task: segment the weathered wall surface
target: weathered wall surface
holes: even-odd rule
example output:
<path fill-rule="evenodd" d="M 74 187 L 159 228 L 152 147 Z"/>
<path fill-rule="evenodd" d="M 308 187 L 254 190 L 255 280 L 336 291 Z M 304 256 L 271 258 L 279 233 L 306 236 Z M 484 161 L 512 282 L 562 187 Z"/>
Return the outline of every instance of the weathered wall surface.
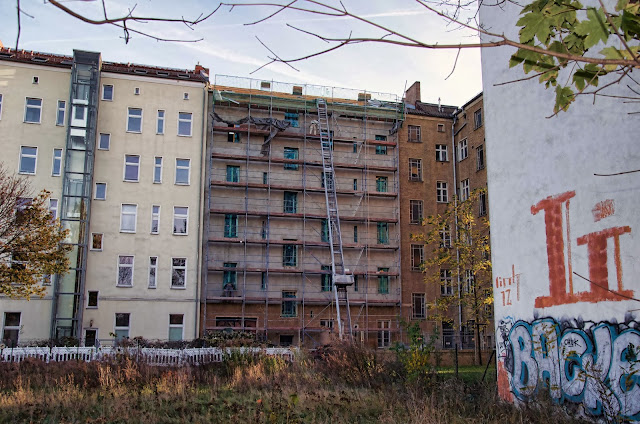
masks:
<path fill-rule="evenodd" d="M 499 86 L 495 84 L 525 77 L 521 70 L 508 68 L 509 56 L 515 51 L 508 48 L 493 48 L 482 51 L 490 212 L 492 220 L 491 237 L 494 283 L 496 335 L 499 360 L 499 385 L 502 398 L 521 401 L 544 389 L 557 401 L 578 404 L 591 416 L 616 415 L 634 421 L 640 420 L 640 389 L 637 378 L 640 367 L 637 358 L 640 341 L 638 317 L 640 290 L 640 239 L 637 234 L 640 229 L 640 173 L 611 176 L 594 176 L 640 169 L 640 150 L 637 138 L 640 121 L 629 113 L 639 109 L 612 98 L 581 98 L 567 112 L 551 119 L 555 92 L 545 89 L 534 80 Z M 483 8 L 481 15 L 482 25 L 516 40 L 518 7 L 508 4 L 505 9 L 494 7 Z M 627 96 L 626 85 L 621 84 L 619 91 Z"/>

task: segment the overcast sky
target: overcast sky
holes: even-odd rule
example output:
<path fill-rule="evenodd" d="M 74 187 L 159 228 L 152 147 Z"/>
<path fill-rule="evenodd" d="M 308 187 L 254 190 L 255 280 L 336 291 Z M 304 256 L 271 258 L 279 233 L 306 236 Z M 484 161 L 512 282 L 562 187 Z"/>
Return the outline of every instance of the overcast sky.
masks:
<path fill-rule="evenodd" d="M 183 24 L 152 23 L 133 25 L 133 27 L 162 37 L 186 39 L 205 38 L 197 43 L 173 43 L 159 42 L 134 34 L 128 44 L 124 43 L 122 30 L 111 26 L 97 26 L 86 24 L 39 0 L 21 0 L 22 9 L 34 18 L 22 14 L 20 49 L 70 55 L 74 49 L 100 51 L 104 61 L 126 62 L 192 70 L 197 62 L 211 69 L 211 75 L 219 74 L 295 83 L 305 83 L 357 89 L 401 95 L 405 87 L 421 80 L 422 100 L 460 106 L 481 91 L 480 51 L 476 49 L 462 50 L 453 74 L 447 79 L 454 66 L 457 50 L 429 50 L 377 44 L 364 44 L 349 46 L 330 53 L 294 64 L 298 71 L 282 64 L 274 64 L 250 74 L 268 61 L 269 51 L 259 43 L 257 36 L 281 57 L 292 58 L 313 53 L 327 46 L 324 42 L 289 28 L 288 24 L 328 36 L 348 36 L 352 30 L 354 36 L 382 36 L 380 32 L 349 19 L 324 17 L 288 11 L 260 24 L 249 26 L 245 24 L 267 16 L 275 10 L 256 7 L 222 8 L 215 15 L 191 30 Z M 454 29 L 412 0 L 343 0 L 345 6 L 351 11 L 424 42 L 445 44 L 476 41 L 469 33 Z M 110 18 L 120 16 L 136 3 L 135 15 L 142 16 L 194 18 L 213 9 L 217 3 L 201 0 L 105 0 Z M 2 0 L 0 4 L 0 39 L 5 46 L 15 47 L 17 31 L 15 0 Z M 99 19 L 103 10 L 100 1 L 65 0 L 63 4 L 87 16 Z"/>

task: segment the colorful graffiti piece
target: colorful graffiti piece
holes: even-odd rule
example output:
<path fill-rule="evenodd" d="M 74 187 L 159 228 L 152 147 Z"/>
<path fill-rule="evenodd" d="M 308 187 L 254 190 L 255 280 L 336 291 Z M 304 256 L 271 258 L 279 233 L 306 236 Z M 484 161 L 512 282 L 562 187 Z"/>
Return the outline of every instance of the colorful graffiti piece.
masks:
<path fill-rule="evenodd" d="M 575 322 L 579 325 L 563 324 L 551 318 L 544 318 L 532 322 L 516 321 L 503 344 L 509 348 L 505 355 L 499 358 L 510 377 L 512 395 L 523 401 L 542 390 L 547 391 L 556 402 L 581 403 L 587 413 L 596 416 L 618 417 L 627 420 L 639 420 L 640 414 L 640 333 L 638 324 L 634 321 L 623 324 L 614 324 L 603 322 L 596 324 Z"/>

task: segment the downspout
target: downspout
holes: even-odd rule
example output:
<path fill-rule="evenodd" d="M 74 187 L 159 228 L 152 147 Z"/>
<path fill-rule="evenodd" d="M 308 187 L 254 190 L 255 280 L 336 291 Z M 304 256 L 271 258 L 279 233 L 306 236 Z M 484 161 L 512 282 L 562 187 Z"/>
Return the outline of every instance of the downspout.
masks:
<path fill-rule="evenodd" d="M 204 217 L 203 204 L 203 200 L 204 186 L 205 182 L 203 176 L 203 169 L 205 161 L 205 152 L 206 138 L 208 123 L 208 117 L 206 111 L 208 93 L 207 84 L 205 83 L 203 90 L 202 112 L 203 120 L 201 131 L 201 163 L 199 175 L 200 179 L 200 191 L 198 199 L 198 209 L 199 213 L 198 228 L 198 248 L 196 252 L 197 276 L 198 283 L 196 287 L 195 300 L 195 316 L 194 339 L 197 339 L 199 334 L 200 314 L 200 307 L 199 294 L 203 287 L 202 283 L 203 277 L 201 258 L 201 252 L 203 248 L 203 236 L 202 225 Z"/>
<path fill-rule="evenodd" d="M 455 131 L 455 125 L 457 121 L 457 114 L 459 110 L 458 108 L 454 113 L 452 127 L 452 163 L 454 188 L 454 212 L 455 236 L 458 241 L 458 234 L 457 227 L 458 223 L 457 208 L 457 204 L 458 200 L 457 191 L 456 162 L 457 161 L 455 141 L 455 137 L 457 134 Z M 456 246 L 457 283 L 458 309 L 458 318 L 459 328 L 456 337 L 459 341 L 461 347 L 461 322 L 462 318 L 461 303 L 461 288 L 459 262 L 459 250 Z"/>

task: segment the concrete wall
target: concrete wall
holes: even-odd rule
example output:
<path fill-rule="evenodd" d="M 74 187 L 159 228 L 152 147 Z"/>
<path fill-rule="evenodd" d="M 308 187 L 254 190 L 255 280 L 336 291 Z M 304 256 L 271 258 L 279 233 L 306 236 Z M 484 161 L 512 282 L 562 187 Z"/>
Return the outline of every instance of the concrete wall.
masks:
<path fill-rule="evenodd" d="M 637 136 L 640 122 L 627 112 L 638 111 L 634 104 L 625 104 L 619 99 L 582 97 L 566 112 L 550 119 L 554 102 L 554 91 L 545 89 L 534 80 L 499 86 L 495 84 L 525 77 L 521 69 L 508 70 L 508 58 L 514 51 L 507 48 L 484 49 L 482 59 L 491 219 L 491 232 L 500 395 L 508 400 L 524 400 L 540 391 L 547 390 L 555 401 L 581 404 L 587 413 L 597 416 L 605 414 L 635 420 L 640 419 L 640 390 L 635 379 L 640 367 L 636 360 L 640 338 L 637 322 L 640 267 L 640 240 L 637 233 L 640 228 L 640 180 L 637 173 L 612 176 L 595 175 L 637 170 L 640 159 Z M 505 3 L 504 8 L 490 7 L 482 9 L 481 20 L 484 27 L 517 40 L 518 7 Z M 612 92 L 629 96 L 624 82 Z"/>

